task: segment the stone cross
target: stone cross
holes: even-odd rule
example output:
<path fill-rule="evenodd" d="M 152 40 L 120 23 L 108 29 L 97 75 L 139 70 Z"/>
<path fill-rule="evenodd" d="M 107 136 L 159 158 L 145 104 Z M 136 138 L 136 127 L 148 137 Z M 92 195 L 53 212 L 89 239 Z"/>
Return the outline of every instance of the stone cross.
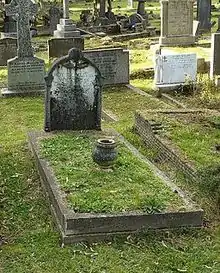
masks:
<path fill-rule="evenodd" d="M 65 19 L 69 19 L 69 0 L 63 0 L 63 18 Z"/>
<path fill-rule="evenodd" d="M 29 22 L 32 17 L 37 13 L 37 4 L 36 4 L 31 0 L 12 0 L 10 4 L 6 5 L 5 4 L 6 15 L 9 16 L 16 16 L 17 20 L 17 25 L 18 53 L 18 57 L 33 57 L 33 50 L 31 45 L 30 28 L 30 24 Z"/>

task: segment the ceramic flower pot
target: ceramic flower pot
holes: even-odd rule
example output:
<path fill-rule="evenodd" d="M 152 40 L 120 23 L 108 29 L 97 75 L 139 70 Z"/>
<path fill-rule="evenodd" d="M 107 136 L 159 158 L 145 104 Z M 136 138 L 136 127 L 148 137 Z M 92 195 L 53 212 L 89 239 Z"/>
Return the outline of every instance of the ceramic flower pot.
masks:
<path fill-rule="evenodd" d="M 95 162 L 103 168 L 108 168 L 112 166 L 117 156 L 116 145 L 116 144 L 115 140 L 111 139 L 98 139 L 95 145 L 95 147 L 93 151 L 92 157 Z"/>

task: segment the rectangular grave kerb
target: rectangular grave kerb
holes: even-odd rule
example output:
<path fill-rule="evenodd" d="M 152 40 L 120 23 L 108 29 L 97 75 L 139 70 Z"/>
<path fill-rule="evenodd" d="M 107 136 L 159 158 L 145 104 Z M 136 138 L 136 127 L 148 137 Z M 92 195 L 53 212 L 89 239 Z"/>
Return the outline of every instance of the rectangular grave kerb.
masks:
<path fill-rule="evenodd" d="M 42 138 L 50 136 L 50 134 L 42 132 L 32 132 L 28 134 L 29 144 L 32 150 L 43 187 L 46 191 L 51 207 L 52 214 L 54 215 L 58 228 L 61 234 L 63 244 L 69 244 L 82 241 L 88 241 L 90 242 L 109 239 L 115 235 L 136 233 L 145 231 L 149 229 L 171 229 L 181 227 L 198 227 L 202 225 L 203 220 L 203 211 L 198 209 L 187 211 L 167 213 L 158 213 L 154 214 L 138 213 L 133 212 L 113 214 L 91 213 L 76 213 L 67 207 L 67 204 L 56 182 L 56 179 L 51 168 L 49 166 L 48 162 L 41 158 L 39 154 L 38 140 Z"/>

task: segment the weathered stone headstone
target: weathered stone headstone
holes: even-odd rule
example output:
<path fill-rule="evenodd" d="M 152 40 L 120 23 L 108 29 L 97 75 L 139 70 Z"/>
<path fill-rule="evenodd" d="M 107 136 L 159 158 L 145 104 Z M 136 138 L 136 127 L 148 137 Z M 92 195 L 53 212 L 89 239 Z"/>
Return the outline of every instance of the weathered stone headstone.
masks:
<path fill-rule="evenodd" d="M 69 20 L 69 0 L 63 0 L 63 17 L 64 18 L 60 19 L 60 24 L 57 25 L 57 30 L 54 31 L 54 37 L 57 38 L 65 38 L 80 37 L 80 30 L 79 32 L 76 28 L 76 26 L 70 18 Z"/>
<path fill-rule="evenodd" d="M 211 53 L 210 70 L 210 77 L 212 78 L 216 75 L 220 75 L 220 41 L 220 33 L 214 33 L 213 35 L 212 33 L 211 46 Z"/>
<path fill-rule="evenodd" d="M 161 31 L 160 44 L 166 46 L 191 45 L 195 43 L 195 37 L 193 34 L 193 0 L 161 0 Z"/>
<path fill-rule="evenodd" d="M 68 51 L 72 48 L 76 48 L 82 50 L 84 50 L 84 39 L 80 37 L 78 39 L 78 37 L 76 38 L 58 38 L 60 39 L 55 38 L 48 40 L 48 52 L 49 58 L 61 57 L 67 55 Z"/>
<path fill-rule="evenodd" d="M 128 50 L 124 50 L 121 48 L 111 48 L 107 49 L 102 49 L 88 50 L 84 51 L 84 56 L 96 65 L 100 71 L 103 78 L 103 83 L 104 85 L 127 84 L 129 83 L 129 52 Z"/>
<path fill-rule="evenodd" d="M 165 87 L 172 87 L 172 85 L 178 85 L 183 84 L 189 82 L 194 82 L 196 81 L 197 69 L 197 59 L 196 54 L 193 53 L 189 54 L 174 54 L 171 52 L 170 54 L 166 53 L 167 54 L 161 53 L 163 54 L 156 54 L 155 65 L 155 80 L 156 86 L 160 88 Z"/>
<path fill-rule="evenodd" d="M 45 131 L 62 130 L 88 130 L 92 129 L 99 130 L 101 129 L 101 91 L 102 87 L 101 80 L 101 74 L 94 64 L 84 57 L 80 51 L 76 49 L 71 49 L 68 55 L 57 60 L 50 69 L 46 78 L 47 91 L 46 96 L 45 121 Z"/>
<path fill-rule="evenodd" d="M 58 7 L 54 6 L 52 6 L 49 10 L 49 16 L 50 30 L 50 34 L 52 34 L 52 36 L 57 27 L 57 23 L 58 25 L 61 18 L 61 16 L 60 9 Z"/>
<path fill-rule="evenodd" d="M 203 32 L 211 31 L 212 24 L 211 21 L 211 0 L 197 0 L 197 20 L 200 22 L 199 27 L 200 31 Z"/>
<path fill-rule="evenodd" d="M 148 16 L 145 10 L 145 4 L 147 0 L 138 0 L 137 14 L 140 14 L 144 19 L 148 19 Z"/>
<path fill-rule="evenodd" d="M 13 38 L 2 38 L 4 39 L 0 39 L 0 66 L 6 66 L 8 60 L 14 58 L 17 54 L 17 40 Z"/>
<path fill-rule="evenodd" d="M 17 57 L 7 61 L 9 62 L 7 63 L 8 69 L 8 90 L 5 90 L 1 93 L 4 95 L 16 95 L 29 93 L 33 93 L 41 91 L 45 88 L 44 75 L 45 72 L 44 61 L 40 59 L 33 56 L 33 50 L 31 45 L 30 30 L 29 20 L 36 14 L 37 10 L 37 5 L 30 0 L 12 0 L 10 4 L 6 6 L 6 14 L 17 17 L 17 40 L 18 46 Z"/>

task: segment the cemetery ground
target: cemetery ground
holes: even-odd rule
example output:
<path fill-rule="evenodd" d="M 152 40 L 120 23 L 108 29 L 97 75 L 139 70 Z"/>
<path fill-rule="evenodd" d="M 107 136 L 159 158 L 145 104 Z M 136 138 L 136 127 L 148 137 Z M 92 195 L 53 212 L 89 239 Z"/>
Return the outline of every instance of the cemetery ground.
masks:
<path fill-rule="evenodd" d="M 41 97 L 1 99 L 0 156 L 0 217 L 1 221 L 0 232 L 0 272 L 8 273 L 39 272 L 98 272 L 163 272 L 168 273 L 172 272 L 211 273 L 220 272 L 220 254 L 219 180 L 215 175 L 215 169 L 211 169 L 207 176 L 200 182 L 189 181 L 179 173 L 175 178 L 172 167 L 155 162 L 154 163 L 172 177 L 179 186 L 188 192 L 194 201 L 204 209 L 205 213 L 204 227 L 198 229 L 182 228 L 175 230 L 167 230 L 147 231 L 139 235 L 117 236 L 110 242 L 89 244 L 80 243 L 69 246 L 60 247 L 60 238 L 52 219 L 48 203 L 44 195 L 34 161 L 27 143 L 27 132 L 34 130 L 42 130 L 44 117 L 44 99 Z M 176 104 L 164 98 L 157 98 L 152 90 L 153 79 L 151 73 L 146 80 L 146 72 L 143 68 L 152 66 L 152 53 L 148 47 L 149 43 L 147 38 L 143 44 L 149 49 L 144 51 L 131 43 L 131 83 L 145 91 L 145 93 L 138 93 L 121 86 L 103 89 L 103 109 L 115 118 L 114 122 L 106 120 L 102 121 L 102 128 L 112 128 L 117 130 L 137 148 L 142 153 L 153 160 L 154 151 L 146 148 L 141 139 L 133 130 L 134 118 L 134 112 L 138 110 L 177 109 Z M 198 163 L 201 168 L 215 161 L 219 154 L 212 154 L 210 150 L 200 148 L 200 145 L 209 146 L 211 136 L 214 145 L 219 140 L 219 133 L 216 128 L 204 126 L 200 119 L 195 125 L 190 125 L 188 130 L 174 119 L 173 124 L 179 131 L 171 130 L 167 131 L 169 137 L 184 150 L 188 158 Z M 170 95 L 186 107 L 219 109 L 219 96 L 218 91 L 209 80 L 204 77 L 197 88 L 190 90 L 190 96 Z M 1 87 L 5 86 L 7 70 L 1 68 L 0 75 Z M 61 157 L 65 150 L 61 150 L 55 142 L 50 145 Z M 50 65 L 46 52 L 38 52 L 37 56 L 45 58 L 47 69 Z M 194 50 L 206 57 L 206 51 L 195 46 Z M 219 119 L 215 117 L 211 123 L 218 127 Z M 90 40 L 86 47 L 96 46 L 94 40 Z M 189 125 L 194 118 L 189 118 L 183 121 Z M 132 164 L 132 168 L 139 171 L 139 167 Z M 66 149 L 73 148 L 74 142 Z M 66 141 L 61 135 L 60 141 Z M 208 139 L 206 132 L 211 135 Z M 204 135 L 197 135 L 203 131 Z M 123 200 L 123 207 L 127 200 Z M 128 42 L 113 45 L 126 44 Z"/>

